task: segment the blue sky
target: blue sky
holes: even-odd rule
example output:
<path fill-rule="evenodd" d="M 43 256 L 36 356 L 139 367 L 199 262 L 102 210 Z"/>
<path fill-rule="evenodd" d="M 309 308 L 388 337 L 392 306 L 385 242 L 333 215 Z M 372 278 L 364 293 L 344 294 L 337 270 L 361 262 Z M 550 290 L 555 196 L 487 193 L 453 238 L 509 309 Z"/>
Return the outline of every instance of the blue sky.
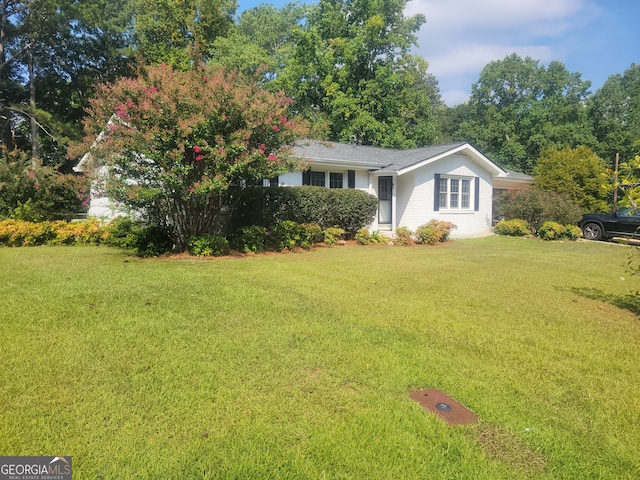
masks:
<path fill-rule="evenodd" d="M 419 47 L 413 50 L 430 62 L 429 71 L 438 79 L 443 99 L 450 107 L 468 100 L 472 83 L 476 81 L 482 68 L 491 61 L 501 59 L 514 52 L 523 57 L 529 56 L 545 65 L 554 59 L 563 62 L 569 71 L 581 73 L 583 79 L 592 81 L 592 92 L 600 87 L 611 74 L 622 73 L 634 63 L 640 63 L 640 0 L 411 0 L 404 13 L 409 16 L 422 12 L 428 20 L 418 34 Z M 239 0 L 239 12 L 262 3 L 282 6 L 291 0 Z"/>

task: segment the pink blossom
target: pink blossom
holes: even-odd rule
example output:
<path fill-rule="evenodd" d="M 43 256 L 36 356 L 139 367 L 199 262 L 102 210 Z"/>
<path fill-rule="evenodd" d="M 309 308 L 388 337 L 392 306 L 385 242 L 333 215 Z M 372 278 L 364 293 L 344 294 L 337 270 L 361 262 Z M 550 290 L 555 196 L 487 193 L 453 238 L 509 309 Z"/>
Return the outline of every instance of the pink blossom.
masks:
<path fill-rule="evenodd" d="M 271 161 L 276 161 L 277 159 L 276 155 L 272 153 L 270 155 L 269 153 L 268 160 Z"/>
<path fill-rule="evenodd" d="M 262 150 L 264 150 L 266 147 L 267 146 L 263 143 L 261 143 L 259 148 Z"/>
<path fill-rule="evenodd" d="M 280 118 L 280 122 L 281 124 L 285 124 L 287 122 L 287 118 L 288 117 L 284 116 Z"/>
<path fill-rule="evenodd" d="M 150 94 L 157 92 L 159 90 L 155 87 L 150 87 L 152 88 L 148 89 L 147 93 Z"/>
<path fill-rule="evenodd" d="M 196 153 L 200 153 L 201 152 L 201 148 L 199 146 L 195 146 L 194 148 L 194 152 Z"/>
<path fill-rule="evenodd" d="M 219 149 L 219 153 L 223 155 L 225 154 L 225 149 L 221 147 Z"/>
<path fill-rule="evenodd" d="M 206 83 L 208 81 L 208 77 L 205 76 L 203 79 L 204 82 Z"/>
<path fill-rule="evenodd" d="M 203 158 L 203 155 L 197 155 L 195 158 L 196 161 L 200 161 L 203 160 L 204 156 Z"/>
<path fill-rule="evenodd" d="M 272 127 L 273 131 L 278 131 L 279 129 L 280 128 L 276 125 L 275 125 Z"/>
<path fill-rule="evenodd" d="M 30 178 L 34 178 L 35 175 L 34 171 L 29 171 L 28 175 Z"/>

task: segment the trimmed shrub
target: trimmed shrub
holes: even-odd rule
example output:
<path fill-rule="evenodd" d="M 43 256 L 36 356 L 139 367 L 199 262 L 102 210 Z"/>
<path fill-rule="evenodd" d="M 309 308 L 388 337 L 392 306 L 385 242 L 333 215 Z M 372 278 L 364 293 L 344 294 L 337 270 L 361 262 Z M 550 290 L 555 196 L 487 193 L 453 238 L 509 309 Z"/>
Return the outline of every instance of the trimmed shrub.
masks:
<path fill-rule="evenodd" d="M 396 245 L 405 246 L 411 245 L 413 242 L 412 237 L 413 233 L 406 227 L 398 227 L 395 232 L 393 239 L 393 243 Z"/>
<path fill-rule="evenodd" d="M 450 222 L 441 221 L 434 219 L 425 224 L 417 228 L 415 235 L 417 242 L 423 244 L 433 245 L 439 242 L 445 242 L 449 237 L 451 230 L 457 228 L 454 224 Z"/>
<path fill-rule="evenodd" d="M 372 242 L 371 241 L 371 236 L 369 232 L 366 228 L 362 228 L 357 231 L 355 235 L 355 239 L 358 244 L 363 245 L 367 245 Z"/>
<path fill-rule="evenodd" d="M 328 246 L 332 246 L 345 234 L 345 230 L 341 228 L 335 227 L 331 227 L 324 230 L 324 241 Z"/>
<path fill-rule="evenodd" d="M 73 222 L 60 221 L 48 222 L 33 222 L 7 219 L 0 222 L 0 245 L 9 246 L 32 246 L 49 244 L 54 245 L 95 245 L 102 242 L 104 232 L 97 220 Z"/>
<path fill-rule="evenodd" d="M 278 251 L 287 250 L 293 251 L 296 246 L 300 246 L 304 232 L 300 225 L 292 221 L 285 220 L 274 225 L 269 230 L 269 241 Z"/>
<path fill-rule="evenodd" d="M 102 242 L 104 234 L 104 230 L 97 219 L 90 219 L 86 221 L 69 222 L 61 221 L 52 222 L 50 230 L 56 235 L 49 243 L 59 245 L 65 244 L 70 245 L 96 245 Z"/>
<path fill-rule="evenodd" d="M 582 232 L 580 228 L 576 225 L 567 225 L 565 226 L 566 232 L 566 238 L 569 240 L 574 241 L 578 239 L 582 236 Z"/>
<path fill-rule="evenodd" d="M 512 219 L 510 220 L 502 220 L 494 226 L 494 232 L 499 235 L 512 236 L 524 236 L 529 235 L 532 233 L 527 221 L 520 219 Z"/>
<path fill-rule="evenodd" d="M 575 240 L 580 237 L 581 233 L 580 229 L 575 225 L 569 225 L 567 226 L 554 222 L 549 221 L 542 224 L 538 231 L 538 236 L 544 240 L 560 240 L 564 239 L 569 240 Z"/>
<path fill-rule="evenodd" d="M 266 227 L 285 221 L 291 221 L 301 224 L 316 223 L 323 229 L 336 226 L 345 230 L 348 236 L 353 237 L 358 230 L 370 224 L 374 219 L 378 203 L 376 197 L 360 190 L 352 189 L 332 189 L 321 187 L 300 186 L 302 187 L 249 187 L 237 190 L 232 197 L 233 207 L 228 230 L 233 234 L 246 226 L 257 225 Z"/>
<path fill-rule="evenodd" d="M 321 228 L 318 224 L 314 223 L 309 223 L 303 224 L 301 226 L 303 230 L 303 237 L 301 247 L 308 248 L 315 243 L 320 242 L 324 240 L 324 234 Z"/>
<path fill-rule="evenodd" d="M 128 217 L 117 217 L 104 227 L 104 242 L 108 245 L 126 249 L 135 248 L 141 231 L 144 227 L 143 224 L 134 221 Z"/>
<path fill-rule="evenodd" d="M 538 230 L 538 236 L 544 240 L 556 240 L 564 238 L 566 230 L 565 227 L 557 222 L 547 221 L 542 224 Z"/>
<path fill-rule="evenodd" d="M 196 256 L 222 256 L 228 254 L 230 250 L 228 241 L 224 236 L 216 235 L 206 234 L 204 235 L 191 237 L 188 243 L 188 248 L 190 253 Z"/>
<path fill-rule="evenodd" d="M 239 236 L 235 239 L 234 244 L 237 249 L 246 253 L 260 253 L 264 251 L 265 247 L 267 231 L 266 227 L 256 226 L 250 226 L 242 228 Z"/>

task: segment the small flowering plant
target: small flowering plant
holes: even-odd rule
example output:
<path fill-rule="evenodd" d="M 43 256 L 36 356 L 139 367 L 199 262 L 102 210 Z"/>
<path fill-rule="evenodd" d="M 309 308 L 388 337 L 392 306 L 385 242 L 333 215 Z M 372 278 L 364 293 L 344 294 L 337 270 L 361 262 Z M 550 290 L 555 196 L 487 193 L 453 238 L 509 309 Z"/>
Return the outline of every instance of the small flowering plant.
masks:
<path fill-rule="evenodd" d="M 72 156 L 88 152 L 96 164 L 107 164 L 111 169 L 107 190 L 113 198 L 137 209 L 143 209 L 170 227 L 172 238 L 179 248 L 186 249 L 188 238 L 213 232 L 218 222 L 221 209 L 228 203 L 228 188 L 242 180 L 254 180 L 276 176 L 295 167 L 289 148 L 295 140 L 306 134 L 306 126 L 300 118 L 290 118 L 291 100 L 283 95 L 269 92 L 259 87 L 253 80 L 217 67 L 182 72 L 163 66 L 148 67 L 137 78 L 120 80 L 112 84 L 100 86 L 91 102 L 84 124 L 86 139 L 69 150 Z"/>

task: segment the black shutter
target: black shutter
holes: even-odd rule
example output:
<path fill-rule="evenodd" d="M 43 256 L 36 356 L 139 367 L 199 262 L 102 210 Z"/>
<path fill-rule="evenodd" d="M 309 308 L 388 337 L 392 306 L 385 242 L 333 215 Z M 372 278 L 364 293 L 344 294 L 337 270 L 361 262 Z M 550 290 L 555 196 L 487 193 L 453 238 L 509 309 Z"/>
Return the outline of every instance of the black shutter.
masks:
<path fill-rule="evenodd" d="M 355 188 L 355 171 L 353 170 L 348 170 L 348 188 L 353 189 Z"/>
<path fill-rule="evenodd" d="M 275 176 L 275 177 L 270 178 L 270 186 L 278 186 L 279 184 L 279 176 Z"/>
<path fill-rule="evenodd" d="M 309 169 L 302 171 L 302 185 L 310 185 L 311 183 L 311 170 Z"/>
<path fill-rule="evenodd" d="M 479 202 L 480 204 L 480 194 L 479 189 L 480 185 L 480 181 L 479 177 L 475 177 L 474 199 L 474 211 L 479 211 L 480 207 Z"/>
<path fill-rule="evenodd" d="M 434 177 L 434 211 L 439 211 L 439 194 L 440 178 L 440 174 L 435 174 Z"/>

